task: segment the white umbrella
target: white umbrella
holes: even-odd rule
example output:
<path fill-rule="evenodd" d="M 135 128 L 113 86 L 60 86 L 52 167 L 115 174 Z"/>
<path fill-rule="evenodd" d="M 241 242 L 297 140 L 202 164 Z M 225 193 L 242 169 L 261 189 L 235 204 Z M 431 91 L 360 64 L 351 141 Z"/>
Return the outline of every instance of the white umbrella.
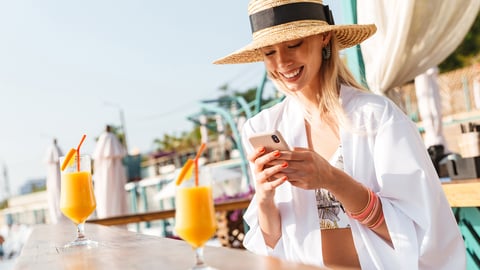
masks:
<path fill-rule="evenodd" d="M 125 149 L 116 136 L 111 132 L 108 125 L 106 131 L 100 135 L 95 147 L 92 157 L 94 161 L 94 186 L 97 205 L 96 212 L 98 218 L 103 218 L 127 214 L 127 194 L 124 188 L 127 181 L 126 169 L 122 163 L 123 157 L 127 154 Z"/>
<path fill-rule="evenodd" d="M 61 179 L 60 172 L 59 157 L 63 155 L 62 151 L 57 144 L 57 140 L 55 138 L 52 144 L 47 149 L 44 161 L 47 167 L 46 185 L 47 191 L 47 196 L 50 218 L 51 223 L 55 224 L 65 218 L 60 210 L 59 204 L 60 200 L 60 189 Z"/>

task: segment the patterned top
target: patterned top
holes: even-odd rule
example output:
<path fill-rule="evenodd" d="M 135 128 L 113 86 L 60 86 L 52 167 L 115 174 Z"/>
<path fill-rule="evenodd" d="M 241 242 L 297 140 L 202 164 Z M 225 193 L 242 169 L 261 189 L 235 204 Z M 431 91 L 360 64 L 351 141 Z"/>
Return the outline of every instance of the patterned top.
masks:
<path fill-rule="evenodd" d="M 341 203 L 337 201 L 334 195 L 325 189 L 316 189 L 315 191 L 318 211 L 320 225 L 321 229 L 326 229 L 345 228 L 350 227 L 349 220 Z M 341 144 L 337 150 L 332 157 L 330 161 L 331 164 L 339 169 L 343 170 L 344 168 L 343 158 L 341 148 Z"/>

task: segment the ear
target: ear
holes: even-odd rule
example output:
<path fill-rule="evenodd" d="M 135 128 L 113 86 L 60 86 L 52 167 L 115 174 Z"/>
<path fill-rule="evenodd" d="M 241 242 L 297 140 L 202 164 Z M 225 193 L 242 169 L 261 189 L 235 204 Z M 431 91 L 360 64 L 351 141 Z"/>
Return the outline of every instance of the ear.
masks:
<path fill-rule="evenodd" d="M 322 34 L 323 38 L 323 44 L 324 46 L 328 44 L 330 42 L 332 34 L 330 30 L 329 32 L 326 32 Z"/>

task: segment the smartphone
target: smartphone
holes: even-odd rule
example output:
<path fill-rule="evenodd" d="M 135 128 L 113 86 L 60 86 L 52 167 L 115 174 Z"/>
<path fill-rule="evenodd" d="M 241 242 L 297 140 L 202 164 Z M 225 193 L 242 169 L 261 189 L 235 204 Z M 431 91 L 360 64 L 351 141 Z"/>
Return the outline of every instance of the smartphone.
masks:
<path fill-rule="evenodd" d="M 270 152 L 274 150 L 291 150 L 290 148 L 284 139 L 282 135 L 278 130 L 275 130 L 270 132 L 260 133 L 255 134 L 248 138 L 251 144 L 254 148 L 257 148 L 263 146 L 266 148 L 266 152 Z"/>

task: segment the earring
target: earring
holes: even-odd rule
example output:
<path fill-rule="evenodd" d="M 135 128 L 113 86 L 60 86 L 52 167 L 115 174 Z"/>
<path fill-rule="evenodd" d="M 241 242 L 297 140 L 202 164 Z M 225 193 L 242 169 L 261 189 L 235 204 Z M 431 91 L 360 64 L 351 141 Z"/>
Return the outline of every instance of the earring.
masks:
<path fill-rule="evenodd" d="M 328 60 L 331 56 L 331 50 L 330 43 L 329 43 L 322 48 L 322 55 L 324 60 Z"/>

